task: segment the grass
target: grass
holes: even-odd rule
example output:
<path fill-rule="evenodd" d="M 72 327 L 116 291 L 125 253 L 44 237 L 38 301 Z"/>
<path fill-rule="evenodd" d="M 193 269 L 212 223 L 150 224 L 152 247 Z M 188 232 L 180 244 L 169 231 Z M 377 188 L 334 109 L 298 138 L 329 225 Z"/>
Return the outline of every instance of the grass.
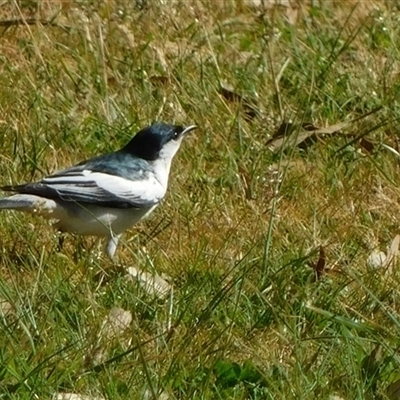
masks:
<path fill-rule="evenodd" d="M 0 220 L 0 306 L 0 399 L 52 398 L 67 392 L 100 399 L 335 399 L 397 399 L 394 389 L 399 380 L 399 274 L 396 259 L 389 268 L 368 269 L 367 260 L 374 249 L 386 251 L 399 231 L 398 185 L 399 159 L 390 149 L 398 150 L 399 126 L 399 17 L 395 2 L 302 2 L 292 7 L 272 7 L 265 12 L 247 6 L 245 1 L 141 2 L 43 2 L 7 2 L 0 11 L 2 24 L 0 47 L 0 122 L 2 183 L 9 184 L 35 179 L 93 155 L 114 150 L 123 145 L 140 128 L 156 120 L 199 125 L 201 129 L 184 144 L 173 164 L 168 197 L 150 218 L 127 233 L 124 245 L 118 248 L 119 272 L 99 252 L 96 240 L 68 237 L 60 253 L 53 230 L 34 217 L 4 211 Z M 359 118 L 340 131 L 273 153 L 266 144 L 283 122 L 294 122 L 294 136 L 303 134 L 302 122 L 322 128 Z M 124 268 L 129 266 L 167 277 L 175 290 L 164 300 L 126 279 Z M 118 335 L 104 334 L 107 317 L 114 306 L 131 312 L 132 318 Z M 317 280 L 313 269 L 318 261 L 323 270 Z"/>

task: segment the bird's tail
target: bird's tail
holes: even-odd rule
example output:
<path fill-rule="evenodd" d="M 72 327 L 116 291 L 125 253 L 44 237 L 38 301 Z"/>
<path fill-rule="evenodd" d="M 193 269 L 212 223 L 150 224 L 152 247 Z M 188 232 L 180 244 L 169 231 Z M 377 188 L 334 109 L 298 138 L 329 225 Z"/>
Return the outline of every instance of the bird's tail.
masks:
<path fill-rule="evenodd" d="M 12 196 L 3 198 L 0 199 L 0 209 L 9 209 L 30 212 L 39 212 L 44 210 L 48 211 L 52 208 L 54 201 L 37 196 L 33 195 L 25 194 L 17 194 Z"/>

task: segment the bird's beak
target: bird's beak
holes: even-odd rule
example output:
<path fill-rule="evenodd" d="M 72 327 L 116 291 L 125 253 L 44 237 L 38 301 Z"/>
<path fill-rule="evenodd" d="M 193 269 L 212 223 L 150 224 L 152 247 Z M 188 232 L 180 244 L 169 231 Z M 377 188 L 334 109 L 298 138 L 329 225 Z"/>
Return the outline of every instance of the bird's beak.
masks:
<path fill-rule="evenodd" d="M 185 135 L 193 130 L 198 128 L 198 126 L 196 125 L 190 125 L 192 126 L 185 127 L 182 132 L 181 135 Z"/>

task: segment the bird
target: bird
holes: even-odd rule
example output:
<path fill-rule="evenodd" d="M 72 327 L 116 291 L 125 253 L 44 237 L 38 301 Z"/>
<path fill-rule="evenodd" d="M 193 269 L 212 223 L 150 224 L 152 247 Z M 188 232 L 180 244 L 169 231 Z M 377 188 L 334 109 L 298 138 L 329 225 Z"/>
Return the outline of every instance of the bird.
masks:
<path fill-rule="evenodd" d="M 0 187 L 3 191 L 13 193 L 11 196 L 0 198 L 0 209 L 7 209 L 33 213 L 54 221 L 53 225 L 58 231 L 106 238 L 106 252 L 110 259 L 114 259 L 119 239 L 124 232 L 150 214 L 161 202 L 167 191 L 171 162 L 187 134 L 197 128 L 197 125 L 183 126 L 158 122 L 142 129 L 123 147 L 117 151 L 94 157 L 48 176 L 39 181 L 17 185 Z"/>

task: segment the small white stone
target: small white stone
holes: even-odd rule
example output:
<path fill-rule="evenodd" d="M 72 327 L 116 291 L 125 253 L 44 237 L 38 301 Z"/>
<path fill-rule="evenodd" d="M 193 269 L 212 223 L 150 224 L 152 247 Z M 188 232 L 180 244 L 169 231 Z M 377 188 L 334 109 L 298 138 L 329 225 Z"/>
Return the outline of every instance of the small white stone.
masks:
<path fill-rule="evenodd" d="M 53 396 L 53 400 L 104 400 L 104 398 L 100 397 L 93 396 L 83 395 L 72 393 L 57 393 Z"/>
<path fill-rule="evenodd" d="M 0 300 L 0 315 L 5 316 L 9 316 L 14 310 L 14 306 L 9 302 L 5 300 L 1 299 Z"/>
<path fill-rule="evenodd" d="M 148 294 L 152 295 L 156 295 L 161 298 L 165 297 L 171 292 L 172 286 L 164 279 L 160 276 L 147 273 L 148 272 L 140 271 L 133 267 L 128 267 L 126 271 L 129 273 L 125 277 L 130 280 L 136 280 L 144 289 Z"/>
<path fill-rule="evenodd" d="M 367 260 L 367 266 L 371 269 L 378 269 L 384 267 L 386 264 L 386 255 L 383 251 L 374 250 L 369 256 Z"/>
<path fill-rule="evenodd" d="M 132 316 L 131 312 L 118 307 L 113 307 L 106 318 L 103 323 L 102 334 L 108 339 L 112 339 L 124 333 L 129 327 L 132 321 Z"/>

